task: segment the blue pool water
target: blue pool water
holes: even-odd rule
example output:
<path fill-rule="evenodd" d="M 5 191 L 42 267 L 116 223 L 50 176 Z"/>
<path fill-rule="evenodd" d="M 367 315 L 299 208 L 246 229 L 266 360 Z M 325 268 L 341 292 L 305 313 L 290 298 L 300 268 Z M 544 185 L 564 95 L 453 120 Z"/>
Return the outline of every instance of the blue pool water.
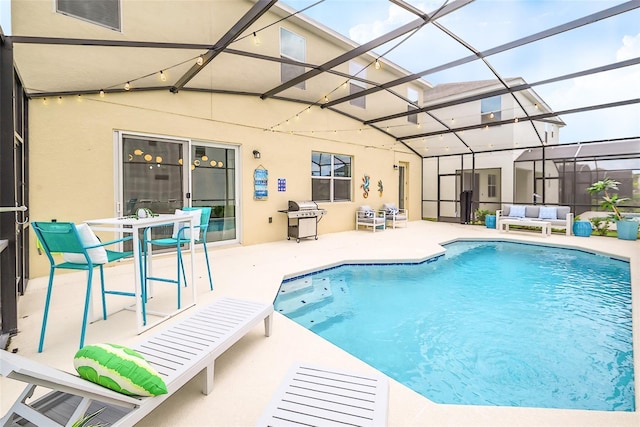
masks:
<path fill-rule="evenodd" d="M 630 278 L 630 268 L 627 262 L 580 251 L 525 244 L 493 242 L 457 242 L 447 245 L 446 255 L 418 264 L 346 265 L 283 281 L 275 303 L 276 310 L 437 403 L 623 411 L 635 411 Z"/>

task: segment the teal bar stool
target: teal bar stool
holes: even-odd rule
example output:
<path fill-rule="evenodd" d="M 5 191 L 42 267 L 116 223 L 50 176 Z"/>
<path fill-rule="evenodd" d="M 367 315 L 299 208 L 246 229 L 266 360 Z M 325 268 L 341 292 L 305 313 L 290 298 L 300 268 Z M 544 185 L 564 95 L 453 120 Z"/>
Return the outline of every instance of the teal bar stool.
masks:
<path fill-rule="evenodd" d="M 77 225 L 71 222 L 32 222 L 32 227 L 50 263 L 50 271 L 38 351 L 42 353 L 53 286 L 54 275 L 57 269 L 83 270 L 87 272 L 87 277 L 84 308 L 80 340 L 80 349 L 84 346 L 85 337 L 91 293 L 91 288 L 94 268 L 99 268 L 100 274 L 103 319 L 107 320 L 106 300 L 105 295 L 136 296 L 135 292 L 128 292 L 105 289 L 103 265 L 131 256 L 133 252 L 123 252 L 108 250 L 104 247 L 132 239 L 132 236 L 103 243 L 96 236 L 87 224 Z M 57 262 L 54 254 L 62 253 L 62 262 Z"/>
<path fill-rule="evenodd" d="M 190 244 L 189 225 L 174 225 L 174 232 L 171 237 L 159 238 L 154 239 L 152 236 L 152 228 L 146 228 L 143 241 L 144 251 L 144 258 L 143 262 L 144 274 L 143 288 L 146 297 L 146 289 L 149 281 L 156 281 L 175 284 L 177 287 L 177 308 L 181 309 L 181 298 L 180 287 L 184 280 L 184 286 L 187 286 L 187 282 L 182 253 L 182 246 Z M 146 269 L 147 263 L 147 248 L 149 244 L 162 247 L 175 247 L 177 257 L 176 278 L 171 278 L 156 276 L 149 276 Z M 194 244 L 203 244 L 210 287 L 213 291 L 213 283 L 207 248 L 206 239 L 211 213 L 211 207 L 183 207 L 180 211 L 187 212 L 200 211 L 199 223 L 196 227 L 199 231 L 194 238 Z M 145 323 L 147 319 L 143 319 Z"/>

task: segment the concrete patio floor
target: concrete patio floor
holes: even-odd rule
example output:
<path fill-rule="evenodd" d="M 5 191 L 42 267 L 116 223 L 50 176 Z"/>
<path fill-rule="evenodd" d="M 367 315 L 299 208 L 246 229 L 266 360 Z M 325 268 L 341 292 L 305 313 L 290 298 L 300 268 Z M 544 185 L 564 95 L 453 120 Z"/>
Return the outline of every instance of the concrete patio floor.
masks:
<path fill-rule="evenodd" d="M 630 258 L 633 296 L 634 362 L 636 379 L 640 372 L 640 242 L 593 236 L 585 238 L 555 234 L 545 239 L 539 232 L 519 232 L 501 233 L 481 226 L 414 221 L 404 228 L 373 233 L 369 231 L 352 231 L 321 235 L 318 240 L 304 239 L 300 243 L 284 240 L 267 244 L 210 248 L 215 291 L 209 291 L 203 253 L 196 253 L 197 305 L 158 326 L 162 328 L 174 320 L 188 315 L 199 307 L 224 295 L 258 301 L 273 302 L 282 278 L 345 261 L 420 260 L 442 252 L 440 244 L 459 238 L 494 238 L 562 245 Z M 256 327 L 216 361 L 214 390 L 209 396 L 201 395 L 199 378 L 195 378 L 139 423 L 139 426 L 253 426 L 292 363 L 299 361 L 360 372 L 370 372 L 374 369 L 276 312 L 271 337 L 265 338 L 262 326 Z M 636 426 L 640 425 L 640 413 L 450 405 L 436 404 L 391 379 L 388 424 L 392 426 Z M 31 279 L 26 293 L 19 301 L 19 334 L 11 338 L 8 350 L 69 372 L 74 372 L 72 360 L 78 344 L 85 276 L 83 272 L 57 275 L 44 352 L 36 353 L 47 282 L 47 277 Z M 86 343 L 108 342 L 129 345 L 140 339 L 136 332 L 133 312 L 121 311 L 88 325 Z M 5 414 L 25 384 L 0 377 L 1 414 Z M 133 271 L 130 262 L 106 269 L 106 283 L 130 283 Z M 171 272 L 175 267 L 173 257 L 163 257 L 154 261 L 159 271 Z M 111 296 L 108 305 L 114 308 L 122 302 Z M 640 408 L 640 398 L 636 381 L 636 408 Z M 155 327 L 143 334 L 154 333 Z"/>

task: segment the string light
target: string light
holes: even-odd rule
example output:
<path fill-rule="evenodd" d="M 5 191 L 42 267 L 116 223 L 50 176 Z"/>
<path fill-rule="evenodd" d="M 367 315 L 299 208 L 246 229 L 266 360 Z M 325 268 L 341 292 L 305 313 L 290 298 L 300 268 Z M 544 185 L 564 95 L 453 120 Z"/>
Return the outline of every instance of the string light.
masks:
<path fill-rule="evenodd" d="M 58 96 L 57 102 L 59 103 L 57 104 L 61 104 L 62 102 L 62 96 Z"/>
<path fill-rule="evenodd" d="M 160 80 L 162 81 L 166 81 L 167 79 L 167 78 L 163 71 L 161 69 L 160 74 Z"/>
<path fill-rule="evenodd" d="M 200 66 L 202 66 L 204 62 L 204 60 L 202 56 L 199 56 L 196 60 L 196 64 Z"/>
<path fill-rule="evenodd" d="M 43 104 L 46 105 L 48 104 L 48 101 L 46 97 L 44 98 L 43 99 Z"/>
<path fill-rule="evenodd" d="M 127 82 L 124 86 L 124 90 L 127 91 L 129 91 L 131 87 L 130 82 Z"/>
<path fill-rule="evenodd" d="M 379 70 L 381 67 L 381 65 L 377 58 L 375 61 L 375 62 L 374 66 L 376 70 Z"/>
<path fill-rule="evenodd" d="M 260 39 L 257 35 L 256 32 L 253 32 L 253 40 L 255 45 L 258 46 L 261 44 L 261 40 Z"/>
<path fill-rule="evenodd" d="M 518 123 L 519 122 L 519 118 L 516 117 L 514 120 L 515 123 Z"/>
<path fill-rule="evenodd" d="M 329 102 L 329 99 L 327 95 L 325 95 L 324 98 L 324 102 L 327 103 Z"/>
<path fill-rule="evenodd" d="M 101 89 L 99 93 L 100 98 L 101 97 L 104 97 L 105 95 L 105 93 L 103 89 Z"/>

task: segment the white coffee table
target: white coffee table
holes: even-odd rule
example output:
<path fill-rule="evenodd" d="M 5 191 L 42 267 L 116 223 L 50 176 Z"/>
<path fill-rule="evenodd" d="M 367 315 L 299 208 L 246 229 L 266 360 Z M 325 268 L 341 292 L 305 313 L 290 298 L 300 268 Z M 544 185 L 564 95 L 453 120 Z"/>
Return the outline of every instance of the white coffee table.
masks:
<path fill-rule="evenodd" d="M 533 219 L 520 219 L 511 218 L 507 219 L 500 219 L 498 226 L 499 232 L 507 232 L 510 230 L 510 226 L 514 225 L 532 227 L 540 227 L 543 236 L 546 237 L 551 234 L 551 223 L 546 221 L 539 220 Z"/>

